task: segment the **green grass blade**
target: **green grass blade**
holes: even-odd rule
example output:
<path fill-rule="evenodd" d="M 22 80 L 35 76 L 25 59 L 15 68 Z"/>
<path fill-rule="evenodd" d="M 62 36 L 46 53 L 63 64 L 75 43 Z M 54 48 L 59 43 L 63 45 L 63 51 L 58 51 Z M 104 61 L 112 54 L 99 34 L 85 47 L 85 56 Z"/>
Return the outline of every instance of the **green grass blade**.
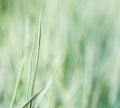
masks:
<path fill-rule="evenodd" d="M 63 62 L 64 61 L 59 61 L 59 62 L 56 66 L 55 72 L 52 74 L 49 80 L 46 85 L 44 90 L 39 94 L 36 101 L 35 108 L 37 108 L 37 107 L 39 104 L 41 100 L 48 90 L 51 85 L 54 78 L 59 71 L 61 66 Z"/>
<path fill-rule="evenodd" d="M 33 94 L 34 88 L 36 77 L 37 69 L 38 69 L 39 55 L 40 51 L 41 37 L 41 16 L 40 14 L 39 26 L 38 39 L 38 45 L 37 49 L 36 60 L 35 71 L 33 79 L 32 87 L 31 92 L 31 97 Z"/>
<path fill-rule="evenodd" d="M 30 61 L 28 75 L 27 86 L 26 95 L 26 99 L 28 99 L 29 92 L 30 86 L 30 81 L 32 68 L 32 61 L 34 49 L 35 43 L 35 36 L 34 38 L 35 34 L 35 30 L 34 29 L 34 33 L 32 45 L 32 49 L 30 57 Z"/>
<path fill-rule="evenodd" d="M 36 59 L 35 72 L 33 78 L 32 86 L 31 93 L 31 97 L 33 95 L 35 83 L 37 71 L 38 67 L 39 59 L 40 48 L 41 40 L 41 23 L 42 25 L 41 20 L 41 13 L 40 15 L 39 22 L 39 26 L 38 39 L 38 43 L 36 55 Z M 32 103 L 31 101 L 30 108 L 31 108 L 32 104 Z"/>
<path fill-rule="evenodd" d="M 32 97 L 29 101 L 28 99 L 28 103 L 27 101 L 22 108 L 24 108 L 28 106 L 40 93 L 44 90 L 44 88 L 42 89 L 33 96 Z"/>
<path fill-rule="evenodd" d="M 13 108 L 14 103 L 17 91 L 19 84 L 20 79 L 22 70 L 25 62 L 25 57 L 22 62 L 17 76 L 17 80 L 15 86 L 12 98 L 10 105 L 10 107 L 8 108 Z"/>
<path fill-rule="evenodd" d="M 63 62 L 60 62 L 57 67 L 55 71 L 51 77 L 50 78 L 45 87 L 44 87 L 38 92 L 33 96 L 32 97 L 31 99 L 30 99 L 24 104 L 22 108 L 24 108 L 28 106 L 32 101 L 33 103 L 33 100 L 37 98 L 36 106 L 39 104 L 40 100 L 41 99 L 44 94 L 45 96 L 45 94 L 50 86 L 55 76 L 59 70 L 62 63 Z"/>

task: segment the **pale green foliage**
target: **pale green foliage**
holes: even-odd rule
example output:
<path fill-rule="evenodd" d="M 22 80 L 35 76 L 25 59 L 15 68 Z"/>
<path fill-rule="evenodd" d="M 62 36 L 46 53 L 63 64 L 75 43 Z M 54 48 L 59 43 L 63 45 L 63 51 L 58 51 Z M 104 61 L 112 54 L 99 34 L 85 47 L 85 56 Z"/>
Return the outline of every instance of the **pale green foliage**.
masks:
<path fill-rule="evenodd" d="M 10 107 L 10 103 L 13 108 L 18 108 L 24 105 L 32 99 L 32 104 L 38 108 L 120 108 L 120 29 L 119 31 L 120 25 L 120 1 L 118 0 L 0 0 L 0 108 L 6 108 Z M 40 52 L 37 53 L 38 47 L 39 17 L 40 10 L 42 14 L 42 27 L 40 48 Z M 39 55 L 37 70 L 36 68 L 36 54 L 40 54 Z M 26 57 L 24 65 L 21 67 L 22 62 L 25 56 Z M 33 81 L 35 75 L 35 85 L 32 86 Z M 34 90 L 31 97 L 32 87 Z M 60 68 L 56 71 L 58 65 Z M 43 92 L 39 92 L 42 88 Z M 36 76 L 35 74 L 35 69 L 36 70 Z M 35 96 L 35 99 L 32 98 Z M 20 72 L 20 68 L 22 69 Z"/>

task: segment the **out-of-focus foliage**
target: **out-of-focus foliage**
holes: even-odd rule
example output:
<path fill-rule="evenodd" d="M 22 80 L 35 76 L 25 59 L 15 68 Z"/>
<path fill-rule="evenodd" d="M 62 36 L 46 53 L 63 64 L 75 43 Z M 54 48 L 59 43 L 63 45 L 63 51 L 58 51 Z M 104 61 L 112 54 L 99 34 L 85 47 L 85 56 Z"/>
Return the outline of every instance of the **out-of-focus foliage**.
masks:
<path fill-rule="evenodd" d="M 30 60 L 30 56 L 32 51 L 34 48 L 33 58 L 32 69 L 32 75 L 35 65 L 35 55 L 37 46 L 37 35 L 39 14 L 41 10 L 42 22 L 42 34 L 39 65 L 38 68 L 36 81 L 34 94 L 38 91 L 45 85 L 56 70 L 57 66 L 61 60 L 63 61 L 60 67 L 59 71 L 55 76 L 50 86 L 41 100 L 39 104 L 39 108 L 120 108 L 120 29 L 120 0 L 53 0 L 0 0 L 0 108 L 8 108 L 10 105 L 19 69 L 23 58 L 26 57 L 25 62 L 21 75 L 19 84 L 16 95 L 14 104 L 14 108 L 18 108 L 25 104 L 26 101 L 30 99 L 26 99 L 27 80 L 29 68 Z M 32 50 L 32 43 L 35 38 L 35 46 Z M 39 100 L 35 100 L 36 104 Z M 31 77 L 30 84 L 31 84 L 32 79 Z"/>

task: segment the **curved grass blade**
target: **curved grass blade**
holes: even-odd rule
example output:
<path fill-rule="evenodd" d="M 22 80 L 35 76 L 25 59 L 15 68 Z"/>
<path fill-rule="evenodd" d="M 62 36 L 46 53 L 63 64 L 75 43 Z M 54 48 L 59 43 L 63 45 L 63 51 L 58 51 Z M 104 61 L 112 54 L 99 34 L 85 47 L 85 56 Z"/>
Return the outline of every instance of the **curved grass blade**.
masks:
<path fill-rule="evenodd" d="M 41 12 L 40 15 L 39 22 L 39 26 L 38 39 L 38 45 L 37 50 L 36 59 L 35 72 L 33 78 L 32 86 L 31 93 L 31 97 L 33 95 L 35 83 L 37 71 L 38 70 L 39 56 L 40 51 L 41 39 L 41 23 L 42 25 L 41 18 Z M 30 108 L 31 108 L 32 104 L 32 103 L 31 101 Z"/>
<path fill-rule="evenodd" d="M 38 39 L 38 46 L 37 50 L 36 59 L 35 71 L 33 79 L 32 89 L 31 92 L 31 97 L 33 94 L 34 88 L 36 77 L 37 69 L 38 69 L 39 55 L 40 51 L 41 37 L 41 16 L 40 14 L 39 26 Z"/>
<path fill-rule="evenodd" d="M 38 105 L 41 99 L 45 94 L 50 86 L 55 76 L 59 70 L 62 63 L 63 62 L 59 63 L 59 64 L 56 69 L 56 70 L 50 78 L 49 81 L 48 81 L 46 86 L 34 95 L 31 99 L 26 102 L 27 103 L 23 105 L 25 106 L 21 107 L 24 108 L 28 106 L 32 101 L 33 103 L 33 100 L 37 98 L 37 102 L 35 106 L 39 106 Z"/>
<path fill-rule="evenodd" d="M 27 57 L 23 58 L 23 60 L 20 67 L 17 77 L 17 79 L 14 90 L 12 98 L 10 105 L 10 107 L 8 108 L 13 108 L 14 103 L 17 91 L 19 85 L 21 74 L 25 61 L 25 58 Z"/>
<path fill-rule="evenodd" d="M 32 49 L 30 57 L 30 61 L 28 75 L 27 86 L 26 95 L 26 99 L 28 99 L 29 95 L 28 97 L 29 93 L 30 85 L 30 80 L 32 68 L 32 61 L 34 49 L 35 43 L 35 37 L 34 39 L 35 34 L 35 30 L 34 29 L 34 33 L 32 45 Z"/>
<path fill-rule="evenodd" d="M 46 93 L 52 83 L 53 80 L 57 73 L 58 73 L 63 62 L 61 60 L 57 65 L 55 71 L 52 75 L 47 83 L 47 85 L 45 87 L 44 91 L 39 94 L 37 98 L 36 105 L 35 103 L 35 108 L 37 108 L 37 107 L 39 104 L 41 100 Z"/>
<path fill-rule="evenodd" d="M 28 105 L 40 94 L 44 89 L 45 88 L 42 89 L 38 92 L 27 102 L 26 103 L 22 108 L 28 107 L 26 106 Z"/>

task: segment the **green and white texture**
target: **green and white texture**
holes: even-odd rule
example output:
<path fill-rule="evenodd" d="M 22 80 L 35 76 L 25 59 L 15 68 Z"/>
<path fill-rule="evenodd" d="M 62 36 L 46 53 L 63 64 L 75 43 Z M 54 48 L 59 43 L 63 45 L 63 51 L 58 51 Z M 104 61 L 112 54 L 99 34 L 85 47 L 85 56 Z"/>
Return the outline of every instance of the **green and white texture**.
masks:
<path fill-rule="evenodd" d="M 12 108 L 21 108 L 37 93 L 44 87 L 43 91 L 32 101 L 32 105 L 36 108 L 120 108 L 120 1 L 118 0 L 0 0 L 0 108 L 8 108 L 12 106 Z M 38 54 L 39 19 L 40 11 L 42 20 L 41 30 L 41 34 L 40 51 Z M 32 85 L 34 77 L 36 64 L 37 68 L 34 88 L 32 95 L 31 94 Z M 27 108 L 31 108 L 29 104 Z M 37 65 L 36 60 L 38 60 L 38 64 Z M 39 54 L 39 61 L 38 59 Z"/>

